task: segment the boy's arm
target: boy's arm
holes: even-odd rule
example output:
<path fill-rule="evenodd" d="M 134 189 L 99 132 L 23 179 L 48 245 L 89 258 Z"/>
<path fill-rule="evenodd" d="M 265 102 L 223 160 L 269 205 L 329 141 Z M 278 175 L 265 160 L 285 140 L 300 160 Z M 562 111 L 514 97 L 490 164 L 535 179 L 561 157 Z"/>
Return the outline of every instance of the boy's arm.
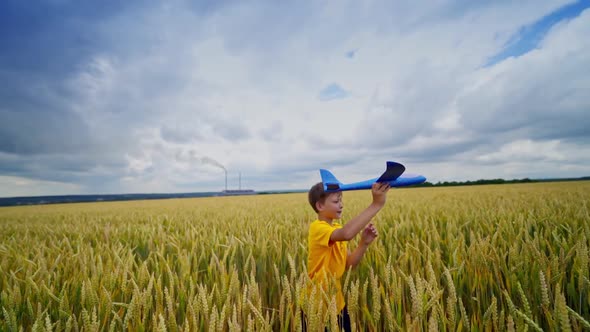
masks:
<path fill-rule="evenodd" d="M 353 268 L 357 266 L 361 260 L 365 253 L 368 247 L 368 245 L 362 243 L 357 246 L 357 248 L 353 251 L 355 252 L 349 253 L 349 254 L 346 261 L 346 268 L 352 267 Z"/>
<path fill-rule="evenodd" d="M 365 253 L 369 245 L 378 237 L 378 233 L 376 228 L 371 224 L 365 228 L 361 236 L 361 240 L 359 244 L 353 253 L 349 252 L 347 256 L 346 267 L 355 267 L 359 264 Z"/>
<path fill-rule="evenodd" d="M 349 241 L 355 237 L 370 221 L 381 209 L 384 205 L 386 201 L 386 196 L 390 187 L 388 183 L 373 183 L 372 188 L 373 201 L 369 207 L 368 207 L 357 216 L 346 223 L 343 227 L 333 231 L 330 237 L 330 242 L 343 241 Z"/>

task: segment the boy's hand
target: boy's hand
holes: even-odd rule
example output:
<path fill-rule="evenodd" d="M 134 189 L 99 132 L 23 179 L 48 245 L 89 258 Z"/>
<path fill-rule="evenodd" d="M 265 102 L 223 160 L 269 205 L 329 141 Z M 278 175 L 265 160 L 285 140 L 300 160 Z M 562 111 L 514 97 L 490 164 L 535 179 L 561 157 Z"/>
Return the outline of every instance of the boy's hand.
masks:
<path fill-rule="evenodd" d="M 377 182 L 372 185 L 372 189 L 373 203 L 374 204 L 380 207 L 381 207 L 385 204 L 387 192 L 389 191 L 390 187 L 389 183 L 379 183 Z"/>
<path fill-rule="evenodd" d="M 365 245 L 369 245 L 370 244 L 378 237 L 378 233 L 377 230 L 371 222 L 365 229 L 364 229 L 361 235 L 361 243 Z"/>

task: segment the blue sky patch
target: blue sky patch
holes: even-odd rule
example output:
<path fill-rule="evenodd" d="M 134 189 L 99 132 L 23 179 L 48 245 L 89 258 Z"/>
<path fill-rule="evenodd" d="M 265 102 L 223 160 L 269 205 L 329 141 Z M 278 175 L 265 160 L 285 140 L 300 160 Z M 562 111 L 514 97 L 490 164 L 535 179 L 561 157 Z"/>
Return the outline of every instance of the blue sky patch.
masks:
<path fill-rule="evenodd" d="M 564 20 L 568 20 L 579 16 L 581 12 L 590 7 L 590 1 L 581 0 L 574 3 L 568 4 L 541 18 L 535 22 L 529 25 L 521 27 L 508 41 L 503 49 L 497 54 L 489 58 L 484 67 L 492 66 L 510 57 L 518 57 L 536 48 L 549 30 L 556 24 Z"/>
<path fill-rule="evenodd" d="M 345 53 L 346 57 L 350 59 L 354 58 L 354 55 L 355 57 L 357 50 L 358 52 L 358 49 L 354 49 L 352 50 L 351 50 Z"/>
<path fill-rule="evenodd" d="M 326 101 L 338 99 L 342 99 L 347 97 L 351 94 L 349 92 L 345 90 L 336 83 L 331 83 L 320 91 L 319 96 L 318 98 L 323 101 Z"/>

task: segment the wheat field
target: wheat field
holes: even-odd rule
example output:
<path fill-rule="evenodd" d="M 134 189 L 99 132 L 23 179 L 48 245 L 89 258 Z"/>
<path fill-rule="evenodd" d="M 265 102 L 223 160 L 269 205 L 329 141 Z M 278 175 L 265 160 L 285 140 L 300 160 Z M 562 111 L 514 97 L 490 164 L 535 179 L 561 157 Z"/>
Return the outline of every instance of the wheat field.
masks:
<path fill-rule="evenodd" d="M 54 205 L 0 208 L 0 331 L 300 331 L 302 307 L 313 314 L 307 320 L 311 331 L 337 328 L 334 298 L 316 289 L 310 293 L 306 271 L 308 225 L 315 217 L 304 193 L 293 194 Z M 391 189 L 386 206 L 374 220 L 380 234 L 357 269 L 345 272 L 342 283 L 354 330 L 385 331 L 575 331 L 590 330 L 590 181 L 439 188 Z M 344 192 L 344 221 L 356 215 L 370 203 L 370 191 Z"/>

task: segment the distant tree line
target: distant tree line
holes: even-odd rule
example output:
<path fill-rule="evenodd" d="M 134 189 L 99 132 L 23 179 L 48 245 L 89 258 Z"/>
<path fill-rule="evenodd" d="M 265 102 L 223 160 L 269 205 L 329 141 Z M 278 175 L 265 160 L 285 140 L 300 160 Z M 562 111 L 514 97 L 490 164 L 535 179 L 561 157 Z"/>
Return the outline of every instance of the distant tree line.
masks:
<path fill-rule="evenodd" d="M 472 181 L 448 181 L 433 183 L 427 181 L 421 184 L 411 186 L 414 187 L 428 187 L 451 186 L 480 185 L 493 184 L 506 184 L 525 183 L 544 182 L 567 181 L 579 181 L 590 180 L 590 177 L 582 177 L 580 178 L 569 178 L 547 179 L 532 179 L 528 178 L 507 180 L 499 178 L 500 179 L 483 179 Z"/>

